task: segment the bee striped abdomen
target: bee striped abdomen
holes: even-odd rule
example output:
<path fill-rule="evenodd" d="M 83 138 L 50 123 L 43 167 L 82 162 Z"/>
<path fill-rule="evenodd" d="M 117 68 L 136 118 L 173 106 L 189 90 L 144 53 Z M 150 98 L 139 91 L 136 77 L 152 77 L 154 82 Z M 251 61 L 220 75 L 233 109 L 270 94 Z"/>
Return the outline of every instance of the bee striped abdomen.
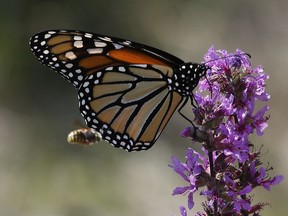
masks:
<path fill-rule="evenodd" d="M 68 134 L 67 139 L 68 143 L 72 144 L 87 145 L 91 145 L 96 144 L 102 140 L 102 135 L 98 132 L 93 129 L 87 128 L 82 128 L 73 131 Z"/>

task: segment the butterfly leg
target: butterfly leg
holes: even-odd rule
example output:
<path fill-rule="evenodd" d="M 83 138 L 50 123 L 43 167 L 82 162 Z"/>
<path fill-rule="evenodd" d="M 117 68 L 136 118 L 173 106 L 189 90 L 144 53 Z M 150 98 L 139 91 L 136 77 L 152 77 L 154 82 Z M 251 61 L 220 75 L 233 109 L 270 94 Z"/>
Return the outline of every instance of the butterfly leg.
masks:
<path fill-rule="evenodd" d="M 181 112 L 183 108 L 186 104 L 189 99 L 189 97 L 187 97 L 178 110 L 178 113 L 185 119 L 193 125 L 194 129 L 196 128 L 192 121 L 186 116 Z M 193 104 L 193 100 L 191 100 L 192 106 L 195 107 L 197 107 Z"/>
<path fill-rule="evenodd" d="M 181 112 L 182 109 L 185 105 L 186 104 L 189 97 L 186 98 L 184 102 L 180 107 L 178 111 L 181 116 L 189 122 L 190 122 L 193 128 L 190 127 L 189 137 L 193 139 L 192 140 L 199 142 L 202 142 L 207 141 L 207 140 L 209 137 L 205 131 L 201 131 L 200 128 L 196 127 L 192 121 Z M 190 96 L 191 101 L 191 105 L 193 102 L 193 95 Z M 194 99 L 196 103 L 198 102 Z M 194 107 L 196 106 L 194 105 L 193 105 Z"/>
<path fill-rule="evenodd" d="M 195 108 L 199 107 L 198 106 L 197 100 L 196 102 L 193 92 L 191 96 L 190 95 L 191 105 Z M 195 100 L 196 106 L 194 103 Z"/>
<path fill-rule="evenodd" d="M 193 128 L 192 137 L 195 137 L 196 135 L 197 128 L 194 124 L 193 121 L 191 121 L 188 117 L 184 115 L 181 111 L 186 104 L 187 102 L 188 99 L 189 101 L 189 97 L 187 97 L 178 110 L 179 114 L 185 119 L 189 122 L 190 122 Z M 198 105 L 196 100 L 194 98 L 193 94 L 190 96 L 191 104 L 194 108 L 196 108 L 195 104 L 193 102 L 194 99 L 197 105 Z"/>

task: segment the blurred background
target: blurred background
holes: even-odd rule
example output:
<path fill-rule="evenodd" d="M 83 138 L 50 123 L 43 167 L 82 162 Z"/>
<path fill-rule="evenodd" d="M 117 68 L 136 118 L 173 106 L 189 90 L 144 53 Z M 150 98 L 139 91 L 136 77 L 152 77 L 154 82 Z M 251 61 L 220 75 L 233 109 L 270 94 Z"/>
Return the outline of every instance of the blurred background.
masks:
<path fill-rule="evenodd" d="M 58 75 L 39 63 L 30 50 L 28 43 L 31 36 L 40 31 L 51 29 L 74 29 L 99 33 L 128 39 L 153 46 L 166 51 L 186 61 L 201 62 L 210 45 L 233 52 L 238 48 L 252 55 L 252 62 L 255 67 L 261 63 L 270 77 L 266 90 L 271 94 L 269 127 L 264 135 L 252 141 L 259 146 L 263 144 L 263 157 L 266 164 L 269 162 L 274 168 L 270 175 L 280 174 L 287 175 L 287 152 L 288 128 L 287 124 L 288 90 L 287 86 L 288 74 L 287 70 L 288 46 L 288 2 L 283 0 L 274 1 L 266 0 L 219 1 L 193 0 L 119 0 L 115 1 L 107 0 L 46 0 L 0 0 L 0 138 L 0 215 L 14 216 L 88 216 L 92 215 L 111 216 L 130 216 L 179 215 L 178 205 L 187 205 L 186 197 L 171 195 L 173 188 L 187 184 L 168 166 L 172 154 L 184 160 L 185 149 L 191 145 L 190 141 L 179 136 L 182 129 L 189 125 L 178 113 L 175 114 L 153 148 L 145 152 L 128 153 L 122 150 L 111 147 L 108 143 L 102 142 L 98 145 L 85 148 L 80 146 L 67 144 L 66 137 L 69 132 L 77 128 L 76 121 L 82 121 L 78 108 L 77 94 L 72 85 Z M 255 202 L 270 202 L 261 215 L 288 215 L 287 205 L 288 187 L 286 178 L 280 186 L 272 187 L 272 191 L 257 190 L 254 198 Z M 189 215 L 201 210 L 201 197 L 195 197 L 196 206 Z M 186 105 L 185 114 L 192 117 L 191 106 Z"/>

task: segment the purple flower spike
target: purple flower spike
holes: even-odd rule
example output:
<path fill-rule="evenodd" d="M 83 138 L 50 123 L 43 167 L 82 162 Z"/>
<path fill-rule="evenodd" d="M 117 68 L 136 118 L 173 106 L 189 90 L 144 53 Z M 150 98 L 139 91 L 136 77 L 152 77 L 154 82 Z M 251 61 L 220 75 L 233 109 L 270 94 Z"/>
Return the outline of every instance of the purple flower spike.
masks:
<path fill-rule="evenodd" d="M 263 202 L 253 205 L 251 194 L 254 188 L 259 187 L 269 190 L 272 185 L 277 185 L 283 180 L 283 176 L 269 177 L 268 172 L 272 167 L 263 168 L 260 158 L 261 154 L 250 141 L 250 137 L 253 133 L 261 137 L 267 127 L 269 118 L 266 114 L 269 108 L 267 105 L 260 107 L 261 102 L 267 102 L 271 96 L 265 90 L 266 80 L 270 78 L 264 71 L 262 65 L 253 69 L 248 55 L 238 49 L 235 54 L 230 54 L 225 50 L 216 50 L 212 46 L 205 56 L 205 65 L 210 68 L 206 73 L 206 79 L 199 81 L 199 87 L 194 96 L 197 106 L 193 108 L 195 125 L 182 131 L 181 136 L 202 144 L 202 153 L 197 152 L 191 148 L 187 150 L 185 163 L 172 156 L 172 167 L 185 181 L 187 185 L 174 188 L 173 195 L 187 195 L 188 201 L 188 208 L 192 209 L 194 205 L 194 195 L 198 190 L 200 195 L 205 196 L 208 200 L 203 203 L 204 213 L 198 212 L 196 216 L 221 215 L 260 215 L 259 213 L 267 203 Z M 188 211 L 181 205 L 180 210 L 182 216 L 186 216 Z"/>
<path fill-rule="evenodd" d="M 202 185 L 206 178 L 208 174 L 204 171 L 206 167 L 202 164 L 208 164 L 204 162 L 206 160 L 195 151 L 193 149 L 189 148 L 186 154 L 186 163 L 184 163 L 180 162 L 177 158 L 173 157 L 172 158 L 172 162 L 173 164 L 169 166 L 172 167 L 176 173 L 177 173 L 190 185 L 186 186 L 176 187 L 173 192 L 172 195 L 186 194 L 188 191 L 188 209 L 192 209 L 194 205 L 193 194 L 196 192 L 198 187 Z M 202 163 L 197 162 L 201 159 Z"/>

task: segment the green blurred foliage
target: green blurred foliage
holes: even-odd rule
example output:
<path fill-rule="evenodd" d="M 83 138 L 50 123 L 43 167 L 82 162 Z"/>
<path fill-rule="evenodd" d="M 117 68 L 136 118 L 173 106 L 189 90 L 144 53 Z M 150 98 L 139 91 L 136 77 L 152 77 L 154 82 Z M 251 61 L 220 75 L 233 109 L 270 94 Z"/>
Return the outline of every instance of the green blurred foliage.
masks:
<path fill-rule="evenodd" d="M 178 206 L 186 204 L 186 198 L 171 196 L 173 188 L 184 183 L 167 165 L 172 154 L 181 158 L 190 142 L 178 136 L 181 130 L 189 124 L 177 114 L 173 117 L 159 140 L 153 148 L 145 152 L 127 153 L 121 150 L 112 148 L 109 144 L 103 142 L 96 146 L 86 148 L 66 144 L 66 134 L 77 127 L 75 121 L 82 120 L 78 110 L 78 104 L 76 92 L 71 85 L 58 75 L 39 63 L 31 53 L 28 43 L 30 37 L 39 31 L 51 29 L 78 29 L 125 38 L 153 46 L 171 53 L 187 61 L 199 62 L 203 60 L 203 55 L 211 45 L 233 52 L 237 47 L 251 54 L 253 65 L 263 64 L 270 77 L 267 88 L 271 95 L 270 110 L 270 125 L 263 137 L 253 140 L 259 145 L 264 144 L 267 153 L 262 156 L 274 166 L 274 174 L 287 174 L 288 170 L 285 159 L 287 154 L 287 117 L 286 112 L 288 105 L 287 95 L 288 21 L 288 1 L 250 0 L 239 1 L 155 0 L 140 1 L 136 0 L 86 0 L 82 1 L 68 0 L 57 1 L 53 0 L 42 1 L 32 0 L 0 0 L 0 77 L 0 172 L 0 215 L 83 216 L 90 215 L 113 216 L 123 215 L 130 216 L 171 215 L 178 214 Z M 271 192 L 257 191 L 255 201 L 271 202 L 272 207 L 264 210 L 263 215 L 287 215 L 288 211 L 285 207 L 287 194 L 287 179 L 281 185 L 273 188 Z M 191 116 L 191 107 L 187 104 L 186 113 Z M 199 197 L 195 211 L 201 209 Z"/>

